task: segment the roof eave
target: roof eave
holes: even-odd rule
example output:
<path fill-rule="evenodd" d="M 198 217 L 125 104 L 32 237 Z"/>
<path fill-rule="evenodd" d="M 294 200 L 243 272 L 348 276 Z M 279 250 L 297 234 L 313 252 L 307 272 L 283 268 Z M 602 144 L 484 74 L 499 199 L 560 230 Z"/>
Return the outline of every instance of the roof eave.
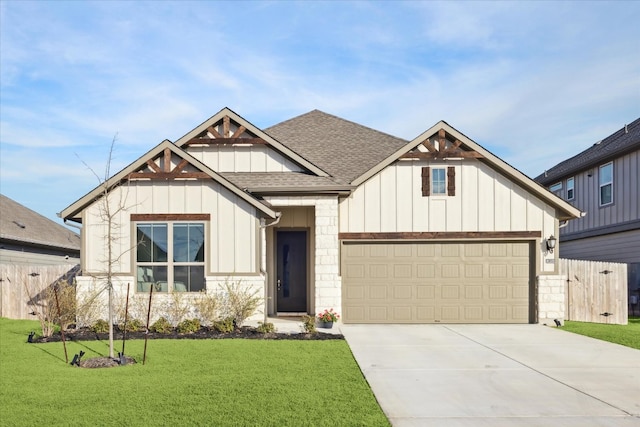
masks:
<path fill-rule="evenodd" d="M 101 197 L 104 193 L 106 187 L 107 192 L 112 190 L 115 186 L 119 185 L 126 176 L 141 167 L 142 163 L 145 159 L 154 158 L 167 148 L 188 161 L 197 168 L 209 175 L 213 179 L 260 211 L 264 214 L 274 219 L 276 218 L 276 212 L 253 197 L 219 174 L 208 167 L 185 151 L 168 140 L 164 141 L 149 151 L 116 174 L 107 180 L 105 184 L 100 185 L 65 209 L 58 214 L 64 220 L 72 220 L 76 222 L 81 222 L 80 214 L 86 207 Z"/>
<path fill-rule="evenodd" d="M 329 174 L 317 166 L 310 162 L 269 135 L 227 107 L 226 107 L 177 140 L 175 144 L 180 147 L 204 131 L 210 126 L 222 119 L 224 116 L 228 116 L 238 122 L 243 124 L 247 130 L 253 133 L 267 142 L 296 163 L 319 176 L 327 177 Z"/>

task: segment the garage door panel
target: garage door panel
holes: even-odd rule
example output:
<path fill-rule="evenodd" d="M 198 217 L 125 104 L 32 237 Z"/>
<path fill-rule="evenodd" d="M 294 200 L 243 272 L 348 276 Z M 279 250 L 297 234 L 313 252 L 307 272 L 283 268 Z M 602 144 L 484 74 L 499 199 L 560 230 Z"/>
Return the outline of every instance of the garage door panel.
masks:
<path fill-rule="evenodd" d="M 533 274 L 530 260 L 531 244 L 527 242 L 483 242 L 427 243 L 371 243 L 344 243 L 342 252 L 343 322 L 351 323 L 527 323 L 530 319 L 530 290 Z"/>

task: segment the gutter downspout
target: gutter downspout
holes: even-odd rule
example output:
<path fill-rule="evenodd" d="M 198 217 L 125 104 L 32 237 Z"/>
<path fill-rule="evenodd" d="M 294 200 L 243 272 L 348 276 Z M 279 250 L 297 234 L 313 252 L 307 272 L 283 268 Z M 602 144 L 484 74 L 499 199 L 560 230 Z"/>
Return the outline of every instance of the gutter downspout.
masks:
<path fill-rule="evenodd" d="M 264 257 L 265 258 L 261 257 L 261 273 L 265 276 L 264 297 L 264 306 L 263 310 L 264 316 L 264 320 L 263 324 L 266 324 L 268 320 L 268 287 L 269 279 L 266 264 L 266 228 L 274 226 L 278 224 L 282 216 L 280 212 L 276 212 L 276 220 L 266 225 L 264 218 L 260 220 L 260 225 L 261 239 L 264 243 Z"/>

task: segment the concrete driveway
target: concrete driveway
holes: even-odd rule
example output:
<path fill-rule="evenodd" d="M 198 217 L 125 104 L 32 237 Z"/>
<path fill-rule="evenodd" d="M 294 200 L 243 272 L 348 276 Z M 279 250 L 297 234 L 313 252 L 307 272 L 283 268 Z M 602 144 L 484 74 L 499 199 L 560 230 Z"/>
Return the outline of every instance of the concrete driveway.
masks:
<path fill-rule="evenodd" d="M 445 426 L 449 427 L 488 426 L 494 427 L 511 426 L 543 427 L 640 426 L 640 351 L 540 325 L 341 325 L 341 329 L 360 367 L 386 415 L 394 426 Z"/>

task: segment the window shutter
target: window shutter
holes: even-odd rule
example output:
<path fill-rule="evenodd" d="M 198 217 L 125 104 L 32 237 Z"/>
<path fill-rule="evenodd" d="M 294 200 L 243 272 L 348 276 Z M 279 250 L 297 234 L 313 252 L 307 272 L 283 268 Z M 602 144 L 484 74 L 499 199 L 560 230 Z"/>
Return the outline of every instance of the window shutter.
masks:
<path fill-rule="evenodd" d="M 423 167 L 422 170 L 422 195 L 423 197 L 430 196 L 430 168 L 428 167 Z"/>
<path fill-rule="evenodd" d="M 448 167 L 447 172 L 447 190 L 448 196 L 455 196 L 455 167 Z"/>

